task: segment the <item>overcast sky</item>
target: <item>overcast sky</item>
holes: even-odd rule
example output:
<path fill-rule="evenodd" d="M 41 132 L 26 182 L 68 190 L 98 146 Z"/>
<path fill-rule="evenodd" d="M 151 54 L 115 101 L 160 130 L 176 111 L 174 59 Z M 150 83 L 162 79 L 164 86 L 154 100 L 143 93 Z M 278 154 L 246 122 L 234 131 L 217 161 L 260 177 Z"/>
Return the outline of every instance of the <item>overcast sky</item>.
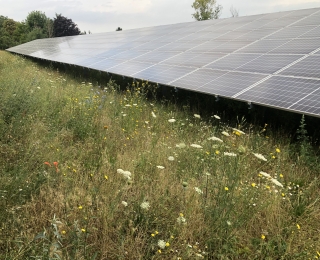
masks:
<path fill-rule="evenodd" d="M 57 13 L 72 19 L 78 26 L 81 31 L 89 30 L 95 33 L 113 31 L 120 26 L 125 30 L 144 27 L 193 21 L 191 14 L 194 12 L 191 6 L 194 0 L 91 0 L 87 1 L 83 0 L 0 0 L 0 15 L 7 16 L 17 21 L 22 21 L 27 17 L 28 13 L 34 10 L 45 12 L 47 16 L 53 18 Z M 232 6 L 238 10 L 240 16 L 300 9 L 320 7 L 320 0 L 223 0 L 219 0 L 218 4 L 222 5 L 223 9 L 221 18 L 225 18 L 230 17 L 230 7 Z"/>

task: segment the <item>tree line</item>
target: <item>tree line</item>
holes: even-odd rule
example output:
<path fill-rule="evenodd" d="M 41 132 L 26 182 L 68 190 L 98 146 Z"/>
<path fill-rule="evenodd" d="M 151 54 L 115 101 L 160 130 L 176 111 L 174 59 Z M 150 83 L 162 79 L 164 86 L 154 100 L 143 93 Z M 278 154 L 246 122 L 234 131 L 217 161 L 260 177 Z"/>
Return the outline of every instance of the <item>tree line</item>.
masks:
<path fill-rule="evenodd" d="M 5 16 L 0 15 L 0 49 L 5 49 L 37 39 L 46 38 L 77 35 L 81 34 L 85 34 L 86 32 L 81 33 L 81 32 L 77 25 L 72 20 L 65 17 L 60 14 L 56 14 L 56 16 L 52 19 L 46 16 L 44 12 L 38 11 L 31 11 L 23 22 L 18 22 Z"/>

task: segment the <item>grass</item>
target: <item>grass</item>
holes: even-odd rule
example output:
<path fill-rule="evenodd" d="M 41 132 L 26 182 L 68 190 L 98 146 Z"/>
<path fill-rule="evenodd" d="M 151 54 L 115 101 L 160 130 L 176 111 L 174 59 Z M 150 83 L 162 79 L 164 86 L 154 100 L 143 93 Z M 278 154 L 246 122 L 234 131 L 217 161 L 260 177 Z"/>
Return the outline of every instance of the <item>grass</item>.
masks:
<path fill-rule="evenodd" d="M 228 125 L 218 118 L 219 113 L 208 118 L 203 118 L 195 111 L 153 98 L 156 88 L 147 82 L 134 82 L 123 91 L 113 80 L 103 87 L 94 82 L 82 82 L 54 69 L 41 67 L 26 59 L 0 51 L 0 132 L 0 168 L 0 259 L 317 259 L 320 255 L 319 161 L 310 146 L 303 127 L 299 132 L 303 141 L 300 145 L 290 143 L 290 137 L 278 132 L 274 132 L 266 126 L 251 126 L 243 120 L 235 125 Z"/>

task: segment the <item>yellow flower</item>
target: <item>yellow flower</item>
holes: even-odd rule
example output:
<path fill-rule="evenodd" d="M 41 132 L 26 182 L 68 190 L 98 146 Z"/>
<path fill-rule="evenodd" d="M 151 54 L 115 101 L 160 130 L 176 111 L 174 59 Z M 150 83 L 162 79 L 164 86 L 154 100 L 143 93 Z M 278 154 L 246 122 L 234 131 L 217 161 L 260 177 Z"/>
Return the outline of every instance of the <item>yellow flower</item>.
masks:
<path fill-rule="evenodd" d="M 106 175 L 103 177 L 107 180 L 108 180 L 108 176 Z"/>
<path fill-rule="evenodd" d="M 219 155 L 220 153 L 221 152 L 217 150 L 216 149 L 215 154 Z"/>
<path fill-rule="evenodd" d="M 264 239 L 266 238 L 264 234 L 261 234 L 261 239 L 265 240 Z"/>
<path fill-rule="evenodd" d="M 280 194 L 283 196 L 281 197 L 285 197 L 285 194 L 284 193 Z"/>
<path fill-rule="evenodd" d="M 251 186 L 254 187 L 257 185 L 254 183 L 252 183 Z"/>
<path fill-rule="evenodd" d="M 227 191 L 230 189 L 227 187 L 224 188 L 226 192 Z"/>
<path fill-rule="evenodd" d="M 84 208 L 80 205 L 79 204 L 78 209 L 82 210 L 80 209 L 82 209 Z"/>
<path fill-rule="evenodd" d="M 86 232 L 86 231 L 83 227 L 81 230 L 83 233 Z"/>
<path fill-rule="evenodd" d="M 169 241 L 168 243 L 167 241 L 165 245 L 167 246 L 165 247 L 167 247 L 171 246 L 170 245 Z"/>
<path fill-rule="evenodd" d="M 182 217 L 185 215 L 182 213 L 180 213 L 179 216 Z"/>
<path fill-rule="evenodd" d="M 284 177 L 283 174 L 278 175 L 281 177 L 279 178 L 283 178 Z"/>
<path fill-rule="evenodd" d="M 153 233 L 150 235 L 153 237 L 156 235 Z"/>
<path fill-rule="evenodd" d="M 161 250 L 159 248 L 158 253 L 162 254 L 161 253 Z"/>
<path fill-rule="evenodd" d="M 277 157 L 273 156 L 271 157 L 274 159 Z"/>
<path fill-rule="evenodd" d="M 155 231 L 155 234 L 159 234 L 159 232 L 157 231 Z"/>
<path fill-rule="evenodd" d="M 61 231 L 62 234 L 66 234 L 66 231 L 64 230 Z"/>
<path fill-rule="evenodd" d="M 172 239 L 174 239 L 174 236 L 172 235 L 169 237 Z"/>
<path fill-rule="evenodd" d="M 276 148 L 276 152 L 279 153 L 281 152 L 279 148 Z"/>
<path fill-rule="evenodd" d="M 298 224 L 296 225 L 298 230 L 300 230 L 300 225 Z"/>

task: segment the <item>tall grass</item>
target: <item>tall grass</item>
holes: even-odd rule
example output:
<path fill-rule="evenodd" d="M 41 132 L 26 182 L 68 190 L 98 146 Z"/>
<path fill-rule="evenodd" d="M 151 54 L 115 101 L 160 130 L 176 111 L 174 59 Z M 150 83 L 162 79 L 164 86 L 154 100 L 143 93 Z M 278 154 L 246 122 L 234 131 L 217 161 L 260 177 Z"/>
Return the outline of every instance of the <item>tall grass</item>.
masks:
<path fill-rule="evenodd" d="M 307 156 L 301 156 L 289 141 L 289 137 L 273 132 L 266 126 L 250 126 L 243 121 L 236 125 L 227 125 L 219 119 L 219 113 L 204 119 L 194 111 L 154 99 L 146 98 L 157 89 L 147 82 L 135 82 L 122 92 L 113 80 L 104 86 L 99 86 L 94 82 L 81 82 L 53 69 L 41 67 L 23 58 L 0 52 L 0 132 L 0 168 L 0 259 L 278 259 L 313 259 L 320 257 L 319 168 L 318 159 L 310 149 Z M 305 137 L 303 147 L 307 147 Z"/>

